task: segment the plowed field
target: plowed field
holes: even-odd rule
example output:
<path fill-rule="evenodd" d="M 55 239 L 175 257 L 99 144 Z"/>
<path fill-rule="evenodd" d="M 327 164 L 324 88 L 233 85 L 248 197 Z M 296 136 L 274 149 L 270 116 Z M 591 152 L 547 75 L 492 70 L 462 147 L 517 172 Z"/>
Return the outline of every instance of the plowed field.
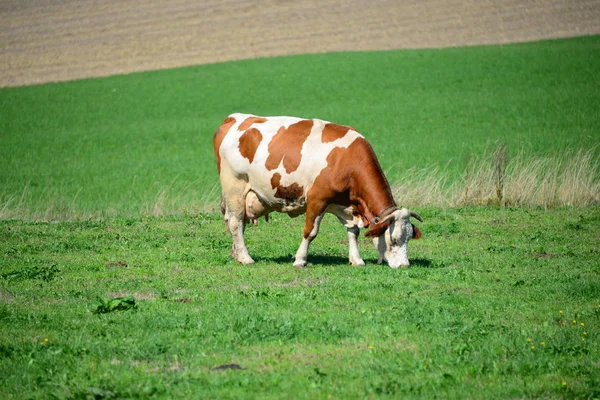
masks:
<path fill-rule="evenodd" d="M 258 57 L 337 51 L 443 47 L 516 42 L 594 34 L 600 34 L 600 0 L 471 0 L 463 1 L 449 0 L 411 1 L 317 0 L 298 1 L 278 0 L 261 1 L 229 0 L 163 0 L 159 1 L 101 0 L 2 0 L 0 4 L 0 86 L 14 86 L 101 76 Z"/>

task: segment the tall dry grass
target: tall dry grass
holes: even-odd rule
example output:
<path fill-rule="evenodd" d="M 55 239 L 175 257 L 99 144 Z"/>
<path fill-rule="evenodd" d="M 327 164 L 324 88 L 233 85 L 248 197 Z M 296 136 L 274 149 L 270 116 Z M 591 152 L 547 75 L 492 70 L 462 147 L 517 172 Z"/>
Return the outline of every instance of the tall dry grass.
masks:
<path fill-rule="evenodd" d="M 220 199 L 220 186 L 217 179 L 211 186 L 198 197 L 190 200 L 189 192 L 192 186 L 201 184 L 197 181 L 181 185 L 173 182 L 167 186 L 160 187 L 156 190 L 155 195 L 149 197 L 149 200 L 144 202 L 141 208 L 142 213 L 146 215 L 161 216 L 176 214 L 194 214 L 217 212 L 219 209 L 219 204 L 215 199 Z"/>
<path fill-rule="evenodd" d="M 487 205 L 554 208 L 563 206 L 584 207 L 600 204 L 600 167 L 596 149 L 586 150 L 569 150 L 553 156 L 526 156 L 521 152 L 511 157 L 506 146 L 500 146 L 478 157 L 471 158 L 460 179 L 453 178 L 446 168 L 409 169 L 403 178 L 392 185 L 392 191 L 398 203 L 403 205 L 452 207 L 471 205 Z M 71 199 L 65 199 L 58 190 L 48 189 L 34 201 L 28 184 L 18 196 L 0 192 L 0 220 L 17 219 L 42 221 L 99 219 L 123 214 L 119 204 L 105 210 L 89 210 L 77 201 L 77 196 Z M 198 181 L 182 182 L 176 178 L 168 185 L 151 187 L 140 195 L 132 194 L 132 197 L 143 197 L 137 213 L 142 215 L 161 216 L 176 214 L 195 214 L 218 212 L 220 187 L 217 180 L 198 196 L 197 187 L 203 183 Z"/>
<path fill-rule="evenodd" d="M 5 192 L 0 193 L 0 220 L 15 219 L 20 219 L 38 221 L 69 220 L 85 220 L 97 218 L 99 213 L 86 211 L 79 209 L 76 201 L 81 190 L 79 190 L 73 198 L 67 199 L 60 193 L 60 189 L 56 188 L 52 189 L 48 188 L 44 189 L 42 193 L 36 196 L 37 200 L 33 200 L 34 196 L 31 190 L 28 182 L 19 195 L 12 195 Z"/>
<path fill-rule="evenodd" d="M 490 205 L 551 208 L 565 206 L 585 207 L 600 204 L 600 166 L 594 150 L 568 150 L 563 153 L 552 156 L 526 156 L 521 152 L 511 158 L 505 145 L 501 145 L 479 157 L 471 158 L 462 176 L 452 184 L 448 172 L 434 169 L 410 170 L 405 174 L 406 178 L 392 185 L 392 190 L 397 201 L 401 204 L 447 206 Z"/>
<path fill-rule="evenodd" d="M 179 182 L 176 177 L 169 185 L 153 185 L 143 192 L 130 194 L 131 203 L 140 203 L 136 210 L 124 210 L 122 203 L 102 209 L 97 209 L 77 201 L 77 195 L 69 199 L 64 197 L 59 189 L 46 189 L 40 194 L 34 196 L 27 183 L 19 195 L 12 195 L 5 192 L 0 192 L 0 220 L 19 219 L 31 221 L 61 221 L 96 220 L 109 217 L 138 215 L 161 216 L 177 214 L 185 214 L 196 215 L 202 213 L 209 213 L 218 212 L 220 188 L 218 180 L 198 195 L 198 187 L 202 186 L 198 180 L 186 183 Z"/>

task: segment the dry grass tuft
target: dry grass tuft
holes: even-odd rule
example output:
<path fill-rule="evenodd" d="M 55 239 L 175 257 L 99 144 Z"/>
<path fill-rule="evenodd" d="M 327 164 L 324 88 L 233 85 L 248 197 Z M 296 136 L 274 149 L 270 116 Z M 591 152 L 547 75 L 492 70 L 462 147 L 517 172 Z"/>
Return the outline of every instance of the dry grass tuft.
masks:
<path fill-rule="evenodd" d="M 505 145 L 501 145 L 479 157 L 472 157 L 460 179 L 453 179 L 447 169 L 429 168 L 420 169 L 412 168 L 405 173 L 403 178 L 392 185 L 392 192 L 399 204 L 406 205 L 451 207 L 471 205 L 487 205 L 552 208 L 565 206 L 584 207 L 600 204 L 600 168 L 596 148 L 588 150 L 567 150 L 561 154 L 546 157 L 526 156 L 520 153 L 511 158 Z M 115 209 L 85 211 L 78 209 L 77 198 L 63 199 L 58 191 L 46 191 L 37 201 L 33 201 L 27 184 L 20 195 L 9 195 L 5 192 L 0 194 L 0 220 L 19 219 L 41 221 L 72 220 L 89 220 L 116 216 L 120 213 Z M 138 210 L 142 215 L 161 216 L 180 214 L 195 215 L 201 213 L 217 213 L 220 205 L 214 200 L 219 198 L 220 187 L 218 181 L 196 199 L 190 200 L 190 193 L 196 193 L 195 186 L 202 183 L 196 182 L 175 184 L 175 180 L 171 185 L 158 187 L 149 190 L 145 197 L 150 199 Z"/>
<path fill-rule="evenodd" d="M 448 189 L 448 175 L 435 168 L 426 168 L 422 169 L 410 168 L 404 175 L 403 179 L 392 184 L 392 193 L 399 204 L 431 205 L 448 206 L 452 206 L 452 199 L 448 196 L 451 189 Z"/>
<path fill-rule="evenodd" d="M 190 190 L 192 185 L 201 183 L 195 182 L 182 186 L 172 185 L 159 188 L 152 200 L 142 206 L 141 211 L 144 215 L 161 216 L 176 214 L 189 214 L 193 215 L 203 213 L 216 212 L 219 208 L 218 204 L 213 200 L 219 198 L 220 190 L 219 182 L 217 181 L 196 200 L 192 201 L 186 199 L 189 195 Z"/>
<path fill-rule="evenodd" d="M 446 172 L 433 169 L 410 170 L 404 175 L 410 178 L 395 183 L 391 189 L 400 204 L 432 205 L 440 206 L 490 205 L 551 208 L 565 206 L 585 207 L 600 204 L 600 172 L 598 160 L 594 155 L 596 149 L 575 151 L 568 150 L 561 154 L 549 157 L 528 157 L 521 153 L 510 159 L 505 144 L 497 147 L 491 152 L 471 159 L 460 180 L 451 186 L 446 183 L 451 181 Z"/>
<path fill-rule="evenodd" d="M 97 213 L 87 212 L 77 209 L 77 199 L 79 192 L 71 199 L 65 199 L 59 189 L 48 190 L 44 190 L 37 200 L 32 201 L 33 195 L 27 182 L 19 196 L 15 195 L 11 195 L 4 192 L 0 193 L 0 220 L 21 219 L 27 220 L 42 221 L 71 220 L 87 220 L 99 217 Z"/>

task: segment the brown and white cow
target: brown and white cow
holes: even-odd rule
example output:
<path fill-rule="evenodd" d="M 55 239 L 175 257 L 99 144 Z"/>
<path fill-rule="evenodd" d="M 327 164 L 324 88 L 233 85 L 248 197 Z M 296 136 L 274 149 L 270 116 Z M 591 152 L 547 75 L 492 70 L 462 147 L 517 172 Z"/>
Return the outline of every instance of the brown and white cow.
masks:
<path fill-rule="evenodd" d="M 304 119 L 292 117 L 263 117 L 236 113 L 226 118 L 214 136 L 214 148 L 222 189 L 222 209 L 233 239 L 232 253 L 234 258 L 245 265 L 253 263 L 244 241 L 244 227 L 247 222 L 253 221 L 274 211 L 286 213 L 293 217 L 306 213 L 303 238 L 295 257 L 294 267 L 306 265 L 309 244 L 317 235 L 320 223 L 326 211 L 334 214 L 347 229 L 349 244 L 349 262 L 354 265 L 365 265 L 359 254 L 357 243 L 359 228 L 370 227 L 365 236 L 372 237 L 379 254 L 379 264 L 385 259 L 391 268 L 409 267 L 407 248 L 409 239 L 421 237 L 419 229 L 411 223 L 410 216 L 422 221 L 417 214 L 404 208 L 398 209 L 391 193 L 390 187 L 371 146 L 362 135 L 352 128 L 316 119 Z"/>

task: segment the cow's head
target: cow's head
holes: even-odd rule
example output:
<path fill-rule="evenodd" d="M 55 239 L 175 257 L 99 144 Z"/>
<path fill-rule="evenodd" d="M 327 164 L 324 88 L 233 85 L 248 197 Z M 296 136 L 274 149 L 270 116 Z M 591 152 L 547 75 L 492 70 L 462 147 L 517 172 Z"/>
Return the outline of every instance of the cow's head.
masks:
<path fill-rule="evenodd" d="M 391 268 L 405 267 L 409 267 L 408 252 L 408 241 L 411 239 L 419 239 L 421 235 L 420 230 L 410 222 L 410 216 L 422 222 L 421 217 L 416 213 L 403 208 L 395 211 L 378 221 L 364 236 L 373 237 L 373 242 L 379 253 L 378 264 L 385 260 Z"/>

